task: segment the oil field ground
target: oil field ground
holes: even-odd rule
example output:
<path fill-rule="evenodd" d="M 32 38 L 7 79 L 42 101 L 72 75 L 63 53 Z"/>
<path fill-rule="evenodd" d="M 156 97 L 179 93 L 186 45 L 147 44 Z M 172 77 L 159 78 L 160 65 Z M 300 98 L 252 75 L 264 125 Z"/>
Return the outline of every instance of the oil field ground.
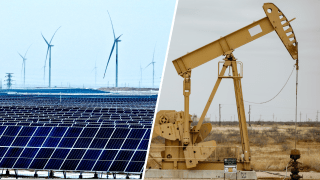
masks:
<path fill-rule="evenodd" d="M 295 126 L 293 122 L 254 122 L 248 127 L 251 155 L 251 163 L 253 170 L 257 171 L 257 175 L 259 179 L 263 177 L 270 178 L 283 177 L 281 175 L 285 175 L 286 166 L 290 160 L 290 152 L 295 146 Z M 297 124 L 297 149 L 299 149 L 301 153 L 301 158 L 297 161 L 301 162 L 300 168 L 300 172 L 303 172 L 304 179 L 320 179 L 320 123 L 312 122 L 305 122 Z M 237 122 L 223 122 L 220 127 L 217 122 L 210 122 L 213 127 L 211 133 L 206 137 L 205 141 L 214 140 L 216 141 L 218 147 L 238 146 L 240 152 L 241 148 L 240 141 L 241 143 L 239 127 Z M 159 160 L 161 164 L 160 152 L 164 150 L 164 148 L 158 148 L 164 145 L 164 139 L 157 137 L 152 140 L 150 155 Z M 228 150 L 224 149 L 223 151 L 224 155 L 228 154 Z M 230 155 L 234 154 L 234 151 L 230 151 Z M 214 156 L 214 152 L 208 160 Z M 291 173 L 288 169 L 288 175 Z M 156 148 L 152 148 L 152 146 L 156 146 Z M 279 176 L 278 173 L 282 174 Z"/>

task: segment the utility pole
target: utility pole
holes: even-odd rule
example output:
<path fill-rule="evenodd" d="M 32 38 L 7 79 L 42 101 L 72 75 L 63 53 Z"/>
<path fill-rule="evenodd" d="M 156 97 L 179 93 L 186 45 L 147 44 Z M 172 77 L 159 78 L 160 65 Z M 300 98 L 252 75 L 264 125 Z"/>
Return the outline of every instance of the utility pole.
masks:
<path fill-rule="evenodd" d="M 301 110 L 300 112 L 300 125 L 301 123 Z"/>
<path fill-rule="evenodd" d="M 4 81 L 7 81 L 7 88 L 10 89 L 11 89 L 12 85 L 12 80 L 13 82 L 12 77 L 13 77 L 12 74 L 14 73 L 5 73 L 8 74 L 4 77 L 7 77 L 7 80 Z"/>
<path fill-rule="evenodd" d="M 273 114 L 273 123 L 274 121 L 274 112 Z"/>
<path fill-rule="evenodd" d="M 219 104 L 219 126 L 221 126 L 221 104 Z"/>
<path fill-rule="evenodd" d="M 318 115 L 319 111 L 317 110 L 316 122 L 318 122 Z"/>
<path fill-rule="evenodd" d="M 249 126 L 251 127 L 250 119 L 251 109 L 251 105 L 249 105 L 249 113 L 248 111 L 249 117 Z"/>

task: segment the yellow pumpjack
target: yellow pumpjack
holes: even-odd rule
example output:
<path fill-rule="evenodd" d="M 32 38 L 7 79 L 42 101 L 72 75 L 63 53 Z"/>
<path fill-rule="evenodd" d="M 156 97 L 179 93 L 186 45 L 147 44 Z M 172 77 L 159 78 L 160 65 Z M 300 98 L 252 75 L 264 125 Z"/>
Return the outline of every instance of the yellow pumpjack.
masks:
<path fill-rule="evenodd" d="M 209 123 L 202 124 L 220 83 L 223 78 L 233 78 L 240 130 L 242 151 L 241 157 L 237 162 L 237 169 L 246 171 L 251 170 L 250 159 L 250 149 L 241 84 L 242 72 L 242 63 L 236 60 L 232 52 L 237 48 L 263 36 L 275 30 L 276 32 L 293 59 L 296 61 L 296 70 L 298 70 L 298 46 L 295 35 L 291 26 L 289 21 L 281 11 L 272 3 L 264 3 L 263 8 L 267 16 L 247 26 L 217 40 L 208 44 L 173 61 L 174 66 L 178 74 L 183 78 L 184 111 L 162 110 L 157 113 L 152 137 L 160 136 L 165 138 L 165 149 L 161 154 L 162 160 L 159 164 L 159 169 L 166 170 L 223 170 L 224 165 L 223 162 L 211 162 L 205 160 L 216 150 L 216 141 L 211 141 L 203 142 L 212 129 L 212 125 Z M 222 55 L 225 56 L 224 61 L 218 63 L 224 63 L 218 75 L 218 78 L 200 118 L 196 126 L 191 127 L 191 116 L 189 113 L 189 97 L 191 93 L 191 70 Z M 224 75 L 228 67 L 232 74 L 228 76 Z M 149 155 L 149 160 L 153 158 Z"/>

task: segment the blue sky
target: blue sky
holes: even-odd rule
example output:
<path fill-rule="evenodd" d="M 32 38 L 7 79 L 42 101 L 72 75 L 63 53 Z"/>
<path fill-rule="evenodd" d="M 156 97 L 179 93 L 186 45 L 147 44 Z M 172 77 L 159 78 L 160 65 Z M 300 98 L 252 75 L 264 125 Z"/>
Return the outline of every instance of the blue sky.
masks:
<path fill-rule="evenodd" d="M 115 52 L 110 61 L 105 78 L 103 80 L 103 74 L 113 42 L 113 37 L 111 25 L 107 11 L 108 10 L 112 19 L 116 36 L 123 34 L 119 46 L 119 86 L 130 86 L 138 87 L 140 79 L 140 64 L 144 69 L 152 60 L 153 49 L 156 43 L 155 56 L 155 87 L 159 87 L 175 8 L 175 1 L 170 0 L 160 1 L 149 1 L 145 0 L 135 1 L 104 1 L 72 0 L 68 1 L 56 0 L 42 1 L 38 0 L 12 1 L 6 0 L 0 2 L 1 9 L 0 14 L 0 21 L 2 25 L 0 32 L 1 37 L 0 46 L 0 75 L 4 88 L 5 73 L 14 73 L 14 87 L 23 87 L 23 77 L 21 73 L 22 65 L 22 59 L 17 52 L 24 54 L 28 47 L 32 44 L 26 57 L 26 87 L 42 86 L 48 86 L 48 63 L 46 69 L 45 82 L 43 68 L 46 54 L 47 46 L 41 35 L 42 32 L 46 39 L 50 39 L 57 28 L 61 26 L 53 39 L 52 56 L 52 86 L 57 86 L 88 87 L 106 87 L 109 81 L 109 86 L 113 86 L 115 82 Z M 152 66 L 143 70 L 141 87 L 152 87 Z M 97 79 L 95 83 L 95 62 L 97 66 Z"/>

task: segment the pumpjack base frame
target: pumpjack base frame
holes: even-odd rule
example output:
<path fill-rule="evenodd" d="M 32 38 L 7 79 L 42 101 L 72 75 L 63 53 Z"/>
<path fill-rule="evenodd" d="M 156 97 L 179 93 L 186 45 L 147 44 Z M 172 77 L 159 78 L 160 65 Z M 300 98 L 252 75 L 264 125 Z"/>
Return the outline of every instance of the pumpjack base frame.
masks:
<path fill-rule="evenodd" d="M 240 179 L 253 180 L 257 180 L 257 176 L 255 171 L 237 171 L 237 175 L 236 173 L 224 173 L 224 170 L 164 170 L 154 169 L 150 169 L 145 171 L 145 178 L 169 179 L 225 179 Z"/>

